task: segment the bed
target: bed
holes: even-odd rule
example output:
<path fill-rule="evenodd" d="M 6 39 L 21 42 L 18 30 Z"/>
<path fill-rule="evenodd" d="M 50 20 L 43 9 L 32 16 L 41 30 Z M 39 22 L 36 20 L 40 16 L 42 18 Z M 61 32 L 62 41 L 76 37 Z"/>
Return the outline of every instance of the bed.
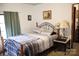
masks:
<path fill-rule="evenodd" d="M 52 34 L 50 33 L 55 31 L 55 27 L 51 24 L 47 22 L 43 22 L 45 23 L 40 24 L 38 27 L 33 30 L 33 33 L 28 33 L 16 36 L 10 37 L 7 38 L 5 42 L 5 48 L 7 52 L 8 55 L 11 56 L 25 55 L 29 56 L 33 56 L 46 50 L 47 49 L 48 49 L 53 46 L 53 41 L 55 38 L 56 40 L 58 36 L 56 35 L 58 34 L 50 35 Z"/>

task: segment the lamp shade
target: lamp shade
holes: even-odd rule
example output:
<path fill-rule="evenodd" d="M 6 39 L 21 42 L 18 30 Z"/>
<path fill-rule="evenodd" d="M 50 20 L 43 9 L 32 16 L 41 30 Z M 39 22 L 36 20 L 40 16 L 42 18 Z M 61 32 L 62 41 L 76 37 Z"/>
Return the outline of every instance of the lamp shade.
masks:
<path fill-rule="evenodd" d="M 63 36 L 64 38 L 67 34 L 67 30 L 68 30 L 70 26 L 69 27 L 69 22 L 67 20 L 63 20 L 57 23 L 55 28 L 56 28 L 58 32 L 58 36 Z"/>
<path fill-rule="evenodd" d="M 60 28 L 69 28 L 69 22 L 65 20 L 64 20 L 60 22 Z"/>

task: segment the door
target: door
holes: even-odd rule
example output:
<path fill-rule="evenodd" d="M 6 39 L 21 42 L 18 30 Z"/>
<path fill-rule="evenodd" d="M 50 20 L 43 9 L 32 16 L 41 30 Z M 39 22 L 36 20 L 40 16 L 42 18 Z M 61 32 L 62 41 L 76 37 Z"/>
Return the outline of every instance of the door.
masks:
<path fill-rule="evenodd" d="M 72 35 L 72 45 L 73 47 L 73 42 L 79 42 L 79 35 L 78 37 L 79 33 L 79 4 L 73 4 L 72 7 L 72 33 L 71 31 Z"/>

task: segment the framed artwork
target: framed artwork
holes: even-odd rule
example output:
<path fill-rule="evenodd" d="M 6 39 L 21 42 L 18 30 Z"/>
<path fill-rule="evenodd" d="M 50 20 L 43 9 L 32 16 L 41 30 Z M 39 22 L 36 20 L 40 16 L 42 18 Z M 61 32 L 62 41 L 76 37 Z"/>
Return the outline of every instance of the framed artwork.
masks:
<path fill-rule="evenodd" d="M 50 10 L 46 11 L 43 11 L 43 19 L 51 19 L 52 17 L 52 11 Z"/>
<path fill-rule="evenodd" d="M 30 15 L 28 15 L 28 21 L 31 21 L 32 20 L 32 16 Z"/>

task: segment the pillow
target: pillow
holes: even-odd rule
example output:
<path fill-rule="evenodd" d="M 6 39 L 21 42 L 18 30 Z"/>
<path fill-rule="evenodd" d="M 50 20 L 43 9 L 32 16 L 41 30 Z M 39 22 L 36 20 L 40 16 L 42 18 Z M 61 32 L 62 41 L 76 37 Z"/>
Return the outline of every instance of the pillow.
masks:
<path fill-rule="evenodd" d="M 40 28 L 37 27 L 33 29 L 33 33 L 41 33 L 41 32 Z"/>
<path fill-rule="evenodd" d="M 42 35 L 46 35 L 48 36 L 52 33 L 46 32 L 41 32 Z"/>

